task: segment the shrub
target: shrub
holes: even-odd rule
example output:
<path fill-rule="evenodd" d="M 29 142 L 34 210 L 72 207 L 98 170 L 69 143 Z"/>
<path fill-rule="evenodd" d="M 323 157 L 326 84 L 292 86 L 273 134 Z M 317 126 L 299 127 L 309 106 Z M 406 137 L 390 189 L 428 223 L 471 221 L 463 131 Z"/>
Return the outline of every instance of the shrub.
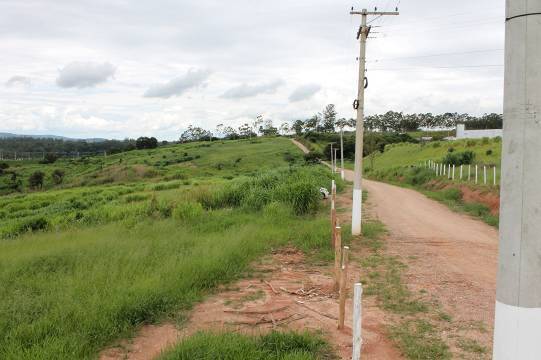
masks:
<path fill-rule="evenodd" d="M 65 172 L 59 169 L 55 169 L 51 175 L 51 178 L 54 184 L 58 185 L 62 183 L 65 175 Z"/>
<path fill-rule="evenodd" d="M 442 159 L 442 163 L 446 164 L 457 165 L 463 165 L 472 164 L 475 158 L 475 153 L 472 151 L 467 150 L 463 152 L 449 153 Z"/>
<path fill-rule="evenodd" d="M 42 188 L 45 175 L 43 172 L 39 171 L 35 171 L 35 172 L 31 174 L 28 180 L 29 182 L 30 187 L 37 189 L 38 188 Z"/>
<path fill-rule="evenodd" d="M 467 140 L 466 145 L 468 147 L 473 147 L 478 143 L 474 140 Z"/>
<path fill-rule="evenodd" d="M 486 155 L 489 156 L 493 154 L 493 150 L 492 149 L 488 149 L 486 152 Z"/>
<path fill-rule="evenodd" d="M 455 151 L 456 150 L 452 147 L 450 147 L 449 149 L 448 147 L 448 152 L 451 153 Z"/>
<path fill-rule="evenodd" d="M 52 153 L 49 153 L 45 154 L 43 159 L 40 162 L 40 163 L 45 164 L 51 164 L 55 162 L 58 158 L 58 156 L 56 154 Z"/>
<path fill-rule="evenodd" d="M 319 163 L 319 159 L 320 159 L 324 156 L 319 152 L 312 151 L 304 155 L 304 159 L 306 163 L 311 164 L 315 164 Z"/>
<path fill-rule="evenodd" d="M 41 230 L 46 230 L 49 226 L 48 220 L 44 217 L 35 217 L 33 218 L 29 218 L 25 219 L 18 224 L 14 232 L 13 231 L 14 235 L 21 234 L 27 232 L 33 232 Z"/>
<path fill-rule="evenodd" d="M 1 162 L 0 165 L 0 170 L 5 170 L 9 168 L 9 164 L 5 162 Z"/>
<path fill-rule="evenodd" d="M 432 145 L 433 148 L 437 148 L 441 147 L 441 143 L 439 142 L 434 142 Z"/>

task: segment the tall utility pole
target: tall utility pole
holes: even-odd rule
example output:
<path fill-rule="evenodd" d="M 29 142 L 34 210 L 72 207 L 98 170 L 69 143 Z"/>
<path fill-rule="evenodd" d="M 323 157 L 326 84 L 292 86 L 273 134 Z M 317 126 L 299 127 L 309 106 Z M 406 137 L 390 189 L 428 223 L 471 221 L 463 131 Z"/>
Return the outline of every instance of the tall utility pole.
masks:
<path fill-rule="evenodd" d="M 340 142 L 341 160 L 341 179 L 343 180 L 345 179 L 344 166 L 344 162 L 343 143 L 343 128 L 341 128 L 340 137 Z"/>
<path fill-rule="evenodd" d="M 541 152 L 541 124 L 541 0 L 506 0 L 506 15 L 505 73 L 504 86 L 504 115 L 502 161 L 499 262 L 497 289 L 493 356 L 495 360 L 517 359 L 526 360 L 541 359 L 541 194 L 539 190 L 539 179 L 541 175 L 541 167 L 538 160 Z"/>
<path fill-rule="evenodd" d="M 354 103 L 354 107 L 357 111 L 355 150 L 354 185 L 353 191 L 352 224 L 352 235 L 361 235 L 362 213 L 362 183 L 363 149 L 364 115 L 365 74 L 366 70 L 366 44 L 369 32 L 371 27 L 367 25 L 367 16 L 399 15 L 398 9 L 394 12 L 388 12 L 368 11 L 364 8 L 361 12 L 351 10 L 350 15 L 362 15 L 362 23 L 356 38 L 360 40 L 359 72 L 358 87 L 358 96 Z"/>

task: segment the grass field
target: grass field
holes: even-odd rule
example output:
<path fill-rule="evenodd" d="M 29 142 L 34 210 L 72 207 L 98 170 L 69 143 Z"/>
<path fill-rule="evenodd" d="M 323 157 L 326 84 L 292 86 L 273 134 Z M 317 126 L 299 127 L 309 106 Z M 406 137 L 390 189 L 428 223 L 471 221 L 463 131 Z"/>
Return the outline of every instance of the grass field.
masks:
<path fill-rule="evenodd" d="M 141 324 L 157 322 L 165 318 L 184 319 L 186 311 L 218 285 L 234 280 L 248 270 L 249 263 L 272 248 L 292 244 L 307 252 L 317 249 L 320 257 L 331 258 L 330 250 L 322 250 L 328 242 L 329 233 L 326 214 L 320 213 L 319 186 L 328 186 L 330 175 L 322 166 L 305 166 L 297 149 L 286 139 L 274 138 L 251 141 L 182 145 L 150 151 L 139 151 L 121 155 L 123 166 L 134 167 L 147 162 L 160 171 L 154 178 L 115 178 L 107 185 L 95 180 L 110 176 L 90 165 L 99 160 L 89 159 L 88 171 L 80 165 L 81 178 L 70 180 L 68 188 L 4 196 L 0 198 L 2 212 L 0 250 L 0 330 L 0 359 L 62 359 L 95 358 L 98 351 L 119 338 L 130 336 Z M 184 157 L 184 151 L 201 157 L 189 161 L 161 166 L 151 164 L 173 153 Z M 111 156 L 109 170 L 116 166 Z M 40 164 L 27 164 L 32 170 Z"/>

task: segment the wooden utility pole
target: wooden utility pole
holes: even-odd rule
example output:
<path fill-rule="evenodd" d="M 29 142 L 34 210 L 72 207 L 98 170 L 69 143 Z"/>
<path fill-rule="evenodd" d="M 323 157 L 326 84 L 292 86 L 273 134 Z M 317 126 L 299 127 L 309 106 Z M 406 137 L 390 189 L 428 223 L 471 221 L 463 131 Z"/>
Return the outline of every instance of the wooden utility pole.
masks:
<path fill-rule="evenodd" d="M 394 12 L 378 12 L 375 8 L 375 11 L 367 11 L 367 8 L 360 11 L 354 11 L 352 7 L 351 15 L 361 15 L 362 19 L 361 26 L 358 32 L 357 37 L 360 41 L 359 73 L 358 86 L 358 96 L 354 103 L 354 107 L 357 111 L 355 150 L 354 185 L 353 194 L 352 221 L 352 235 L 361 235 L 362 213 L 362 183 L 363 149 L 364 117 L 364 99 L 365 89 L 366 55 L 366 44 L 369 32 L 371 27 L 367 25 L 367 17 L 369 16 L 399 15 L 398 9 Z"/>

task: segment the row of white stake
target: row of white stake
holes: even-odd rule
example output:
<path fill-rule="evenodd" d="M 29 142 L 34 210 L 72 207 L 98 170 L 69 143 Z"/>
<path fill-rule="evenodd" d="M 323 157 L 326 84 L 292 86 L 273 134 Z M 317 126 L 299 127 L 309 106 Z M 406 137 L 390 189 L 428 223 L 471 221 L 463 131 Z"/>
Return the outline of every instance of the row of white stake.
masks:
<path fill-rule="evenodd" d="M 336 185 L 335 180 L 332 180 L 331 189 L 331 226 L 332 230 L 331 241 L 331 245 L 334 249 L 335 253 L 335 282 L 334 289 L 339 292 L 339 305 L 338 328 L 342 332 L 345 328 L 345 308 L 347 295 L 349 247 L 342 244 L 341 237 L 341 229 L 336 216 Z M 362 283 L 354 284 L 352 336 L 352 360 L 360 360 L 362 341 L 361 333 L 362 325 Z"/>
<path fill-rule="evenodd" d="M 419 164 L 434 171 L 437 176 L 447 176 L 448 179 L 455 180 L 455 171 L 456 165 L 437 163 L 431 160 L 429 160 L 424 163 Z M 475 184 L 479 184 L 479 166 L 475 165 L 472 173 L 472 165 L 468 165 L 467 170 L 467 177 L 465 173 L 464 165 L 460 165 L 458 169 L 459 174 L 458 176 L 459 180 L 467 179 L 467 181 L 470 181 L 473 176 Z M 487 172 L 487 167 L 485 164 L 482 169 L 483 179 L 483 184 L 487 185 L 488 181 Z M 497 184 L 497 170 L 496 166 L 492 166 L 493 176 L 493 185 L 496 186 Z"/>

